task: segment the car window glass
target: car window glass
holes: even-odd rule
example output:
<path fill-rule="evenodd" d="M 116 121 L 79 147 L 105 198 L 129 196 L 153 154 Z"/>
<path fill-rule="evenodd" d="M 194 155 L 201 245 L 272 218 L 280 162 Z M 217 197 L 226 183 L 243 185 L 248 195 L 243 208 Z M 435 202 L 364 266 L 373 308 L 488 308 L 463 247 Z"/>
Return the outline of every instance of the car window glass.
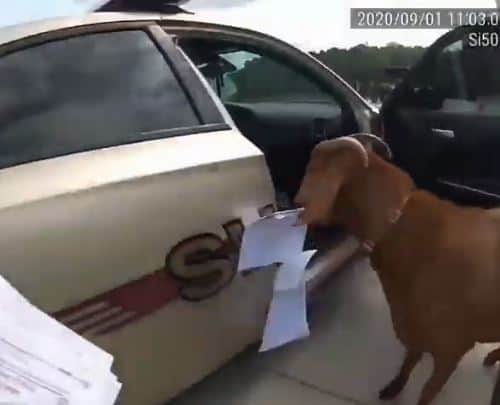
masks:
<path fill-rule="evenodd" d="M 442 110 L 470 112 L 491 112 L 500 113 L 500 78 L 498 74 L 500 70 L 500 52 L 494 48 L 482 47 L 472 48 L 464 45 L 463 40 L 458 40 L 445 47 L 437 56 L 435 65 L 434 86 L 435 90 L 443 100 Z"/>
<path fill-rule="evenodd" d="M 165 59 L 145 32 L 135 30 L 109 33 L 99 33 L 50 42 L 37 46 L 17 51 L 0 58 L 0 77 L 4 78 L 0 95 L 0 168 L 36 160 L 82 151 L 157 138 L 166 130 L 199 125 L 198 119 Z"/>
<path fill-rule="evenodd" d="M 466 48 L 462 54 L 462 63 L 466 84 L 470 99 L 485 104 L 498 104 L 500 96 L 500 51 L 495 48 L 483 47 L 481 48 Z"/>
<path fill-rule="evenodd" d="M 434 88 L 443 99 L 466 99 L 467 97 L 465 84 L 461 62 L 462 45 L 462 41 L 459 40 L 445 47 L 437 56 L 435 64 L 434 84 Z"/>
<path fill-rule="evenodd" d="M 261 101 L 300 102 L 333 102 L 333 97 L 304 75 L 288 66 L 269 57 L 260 55 L 246 50 L 236 50 L 238 51 L 220 53 L 219 56 L 232 67 L 231 71 L 224 73 L 220 91 L 222 100 L 226 102 L 257 102 Z"/>

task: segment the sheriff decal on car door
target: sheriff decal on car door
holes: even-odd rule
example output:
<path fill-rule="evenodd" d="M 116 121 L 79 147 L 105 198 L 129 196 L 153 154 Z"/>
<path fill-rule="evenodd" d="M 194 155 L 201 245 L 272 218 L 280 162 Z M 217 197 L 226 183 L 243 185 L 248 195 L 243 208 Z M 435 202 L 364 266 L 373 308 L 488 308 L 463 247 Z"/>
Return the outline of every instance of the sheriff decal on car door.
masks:
<path fill-rule="evenodd" d="M 225 239 L 214 233 L 199 234 L 184 239 L 171 248 L 166 257 L 165 266 L 155 272 L 106 292 L 72 307 L 56 312 L 53 316 L 80 334 L 91 333 L 98 336 L 110 333 L 141 319 L 164 307 L 173 300 L 179 298 L 189 301 L 199 302 L 214 296 L 231 283 L 236 273 L 239 252 L 244 231 L 244 225 L 240 218 L 221 225 L 225 232 Z M 274 208 L 270 205 L 258 210 L 261 216 L 271 213 Z"/>

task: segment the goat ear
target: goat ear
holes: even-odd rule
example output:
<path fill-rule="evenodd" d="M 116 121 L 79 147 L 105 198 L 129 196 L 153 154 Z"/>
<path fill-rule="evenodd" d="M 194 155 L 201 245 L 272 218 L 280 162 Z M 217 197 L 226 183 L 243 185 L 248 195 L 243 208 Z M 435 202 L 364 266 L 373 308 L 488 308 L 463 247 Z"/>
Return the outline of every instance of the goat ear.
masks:
<path fill-rule="evenodd" d="M 372 134 L 364 133 L 357 133 L 349 136 L 355 139 L 362 143 L 365 148 L 375 153 L 381 157 L 386 160 L 392 160 L 393 155 L 391 150 L 388 144 L 380 138 Z"/>

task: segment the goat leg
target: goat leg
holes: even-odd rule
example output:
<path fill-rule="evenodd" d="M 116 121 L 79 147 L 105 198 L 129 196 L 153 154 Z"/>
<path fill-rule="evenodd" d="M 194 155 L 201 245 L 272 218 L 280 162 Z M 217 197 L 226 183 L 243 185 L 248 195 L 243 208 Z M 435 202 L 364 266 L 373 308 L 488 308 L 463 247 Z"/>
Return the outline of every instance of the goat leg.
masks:
<path fill-rule="evenodd" d="M 457 366 L 464 353 L 464 352 L 451 355 L 450 353 L 442 354 L 433 354 L 434 364 L 432 375 L 425 384 L 422 390 L 418 405 L 429 405 L 445 384 Z"/>
<path fill-rule="evenodd" d="M 398 374 L 385 388 L 380 391 L 379 396 L 380 400 L 388 400 L 392 399 L 398 395 L 402 391 L 408 380 L 412 371 L 416 365 L 422 357 L 422 352 L 417 350 L 411 349 L 407 349 L 405 357 L 399 372 Z"/>

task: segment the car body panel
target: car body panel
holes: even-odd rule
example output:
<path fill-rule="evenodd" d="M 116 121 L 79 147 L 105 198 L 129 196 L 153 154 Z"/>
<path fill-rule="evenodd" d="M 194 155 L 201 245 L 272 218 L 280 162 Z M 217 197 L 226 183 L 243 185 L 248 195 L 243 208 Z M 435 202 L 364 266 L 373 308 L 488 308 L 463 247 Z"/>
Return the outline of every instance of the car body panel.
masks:
<path fill-rule="evenodd" d="M 258 218 L 260 209 L 274 204 L 274 190 L 262 152 L 240 134 L 199 73 L 194 69 L 190 80 L 197 80 L 221 114 L 224 125 L 209 124 L 165 134 L 165 138 L 96 149 L 22 164 L 0 170 L 0 181 L 4 190 L 0 199 L 0 223 L 4 231 L 0 237 L 2 274 L 34 304 L 112 354 L 115 359 L 115 371 L 124 385 L 121 400 L 126 404 L 155 404 L 169 399 L 219 367 L 258 338 L 262 330 L 272 285 L 269 272 L 245 278 L 236 273 L 237 242 L 242 233 L 231 235 L 227 223 L 243 224 Z M 98 32 L 109 23 L 124 22 L 152 22 L 151 16 L 117 15 L 113 13 L 33 23 L 2 30 L 0 40 L 9 52 L 37 43 L 38 36 L 67 28 L 73 36 L 75 27 L 88 26 L 91 33 L 96 23 Z M 188 301 L 184 292 L 197 282 L 208 289 L 210 296 L 199 296 L 199 302 Z M 201 278 L 220 270 L 227 274 L 222 285 Z M 177 256 L 177 262 L 168 260 L 180 242 L 190 242 Z M 194 264 L 183 265 L 184 261 L 197 254 L 202 256 Z M 177 279 L 176 266 L 190 280 Z M 225 335 L 230 342 L 220 345 Z M 231 245 L 229 253 L 221 248 Z"/>
<path fill-rule="evenodd" d="M 207 233 L 224 236 L 223 223 L 236 219 L 247 221 L 258 218 L 258 209 L 273 202 L 274 194 L 262 153 L 237 132 L 230 130 L 190 135 L 81 153 L 1 170 L 0 179 L 5 191 L 1 198 L 0 223 L 3 230 L 0 240 L 2 274 L 14 284 L 19 291 L 45 312 L 57 313 L 114 289 L 128 295 L 126 305 L 103 299 L 106 308 L 97 313 L 91 304 L 58 319 L 66 323 L 77 316 L 81 321 L 69 325 L 75 329 L 89 322 L 102 321 L 83 334 L 115 356 L 117 372 L 125 385 L 124 396 L 126 403 L 155 403 L 178 392 L 214 369 L 256 339 L 265 319 L 263 309 L 258 321 L 249 322 L 246 328 L 229 326 L 242 319 L 243 312 L 266 304 L 265 288 L 254 279 L 237 276 L 222 295 L 197 304 L 184 301 L 176 293 L 144 311 L 141 294 L 154 294 L 154 288 L 131 291 L 130 284 L 158 272 L 167 274 L 166 256 L 172 247 L 186 238 Z M 98 338 L 92 332 L 124 319 L 112 316 L 118 305 L 124 318 L 129 314 L 131 322 Z M 165 375 L 165 360 L 176 364 L 175 376 Z M 232 343 L 219 347 L 221 334 L 227 333 Z M 84 311 L 92 311 L 92 316 L 84 317 Z M 192 365 L 182 370 L 182 362 Z M 242 299 L 240 309 L 234 302 Z M 202 355 L 193 353 L 195 347 Z M 171 281 L 172 290 L 178 287 Z M 157 345 L 166 345 L 161 351 Z"/>
<path fill-rule="evenodd" d="M 190 135 L 128 145 L 81 153 L 0 170 L 0 181 L 4 190 L 0 199 L 0 220 L 5 231 L 1 243 L 3 271 L 7 277 L 16 275 L 16 286 L 47 311 L 55 311 L 113 287 L 118 283 L 129 281 L 163 266 L 167 248 L 189 235 L 218 228 L 223 223 L 253 210 L 256 219 L 257 209 L 273 202 L 273 194 L 261 152 L 234 130 Z M 41 265 L 45 268 L 44 280 L 50 286 L 57 281 L 69 285 L 56 296 L 49 291 L 44 292 L 43 286 L 25 269 Z M 71 285 L 75 274 L 83 274 L 95 267 L 99 268 L 99 278 L 86 277 L 88 284 Z M 25 255 L 24 246 L 39 245 L 37 255 Z M 177 212 L 174 218 L 168 217 L 173 208 L 180 205 L 186 208 L 186 212 Z M 19 242 L 19 251 L 9 248 L 13 238 Z M 200 190 L 205 190 L 203 201 L 196 197 Z M 71 233 L 60 237 L 59 232 L 72 229 Z M 248 189 L 240 182 L 242 177 L 247 179 Z M 121 268 L 118 279 L 115 268 Z M 228 195 L 228 190 L 239 191 Z M 165 221 L 158 221 L 166 215 Z"/>
<path fill-rule="evenodd" d="M 161 14 L 149 13 L 92 13 L 68 17 L 58 17 L 28 22 L 0 28 L 0 45 L 6 44 L 11 42 L 28 38 L 32 36 L 58 30 L 73 28 L 82 26 L 107 23 L 128 22 L 136 22 L 157 21 L 162 19 Z"/>
<path fill-rule="evenodd" d="M 115 359 L 115 371 L 124 385 L 120 404 L 162 404 L 218 368 L 261 336 L 272 291 L 273 270 L 244 275 L 235 273 L 243 226 L 270 210 L 275 202 L 275 192 L 263 153 L 239 132 L 225 109 L 199 71 L 188 59 L 192 80 L 198 80 L 219 110 L 227 129 L 211 127 L 202 132 L 92 150 L 19 165 L 0 170 L 0 182 L 3 188 L 0 198 L 0 263 L 3 275 L 34 304 L 112 354 Z M 103 13 L 71 18 L 60 18 L 0 29 L 0 45 L 6 53 L 37 42 L 37 36 L 77 27 L 100 28 L 106 24 L 169 21 L 171 16 L 112 13 Z M 357 241 L 349 240 L 330 260 L 321 262 L 308 276 L 308 286 L 314 285 L 357 250 Z M 208 296 L 186 294 L 214 283 L 207 276 L 217 276 L 219 271 L 229 277 Z M 326 78 L 336 78 L 311 57 L 296 51 Z M 353 94 L 362 114 L 370 114 L 359 95 Z M 185 28 L 194 23 L 189 20 L 182 23 Z M 244 30 L 249 37 L 258 34 Z"/>

